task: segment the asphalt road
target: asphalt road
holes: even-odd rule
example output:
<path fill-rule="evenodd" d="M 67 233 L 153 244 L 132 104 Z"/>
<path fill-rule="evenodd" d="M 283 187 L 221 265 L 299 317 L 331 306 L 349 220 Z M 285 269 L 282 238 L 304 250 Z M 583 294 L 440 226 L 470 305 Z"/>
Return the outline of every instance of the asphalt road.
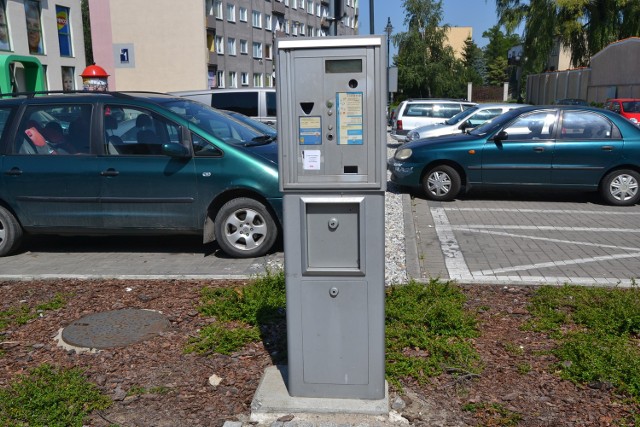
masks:
<path fill-rule="evenodd" d="M 631 285 L 640 274 L 640 206 L 618 207 L 603 205 L 596 194 L 494 192 L 473 192 L 455 201 L 446 203 L 428 201 L 422 198 L 402 195 L 405 210 L 406 266 L 409 277 L 421 281 L 433 278 L 452 279 L 460 283 L 527 284 Z M 51 278 L 121 278 L 125 279 L 184 278 L 200 279 L 247 278 L 264 273 L 265 269 L 283 265 L 284 255 L 280 250 L 263 258 L 239 260 L 226 257 L 215 244 L 203 246 L 198 239 L 168 236 L 149 238 L 98 237 L 56 237 L 29 239 L 18 254 L 0 259 L 0 280 L 17 280 Z"/>

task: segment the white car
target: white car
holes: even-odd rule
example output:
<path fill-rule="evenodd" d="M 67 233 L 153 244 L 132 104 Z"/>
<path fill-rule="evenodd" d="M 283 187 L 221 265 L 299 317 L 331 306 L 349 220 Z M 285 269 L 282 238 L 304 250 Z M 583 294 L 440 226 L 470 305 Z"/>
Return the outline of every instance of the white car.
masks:
<path fill-rule="evenodd" d="M 409 131 L 406 138 L 407 141 L 412 141 L 420 139 L 445 135 L 461 133 L 480 125 L 512 109 L 523 107 L 527 104 L 503 103 L 505 104 L 482 104 L 467 109 L 459 113 L 442 123 L 422 126 Z"/>
<path fill-rule="evenodd" d="M 396 116 L 393 122 L 391 132 L 391 136 L 398 141 L 405 141 L 407 133 L 415 128 L 429 124 L 442 123 L 456 114 L 478 104 L 466 101 L 443 99 L 411 99 L 400 102 L 396 110 Z"/>

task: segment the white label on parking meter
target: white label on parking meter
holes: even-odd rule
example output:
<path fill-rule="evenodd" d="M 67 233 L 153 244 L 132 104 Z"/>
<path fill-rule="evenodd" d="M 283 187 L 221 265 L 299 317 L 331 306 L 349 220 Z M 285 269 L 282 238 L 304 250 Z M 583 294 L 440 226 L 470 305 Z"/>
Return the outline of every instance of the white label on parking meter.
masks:
<path fill-rule="evenodd" d="M 342 93 L 337 93 L 338 127 L 338 136 L 337 145 L 363 145 L 363 92 L 344 92 Z"/>
<path fill-rule="evenodd" d="M 320 170 L 321 158 L 321 150 L 302 150 L 303 164 L 303 170 Z"/>

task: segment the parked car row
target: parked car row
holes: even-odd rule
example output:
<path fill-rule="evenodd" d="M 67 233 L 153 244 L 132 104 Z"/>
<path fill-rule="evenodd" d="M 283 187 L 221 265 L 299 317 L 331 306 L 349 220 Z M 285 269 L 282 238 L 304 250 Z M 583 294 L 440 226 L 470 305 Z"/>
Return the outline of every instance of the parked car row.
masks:
<path fill-rule="evenodd" d="M 182 234 L 201 235 L 204 243 L 216 240 L 223 252 L 232 257 L 258 257 L 270 251 L 282 232 L 282 198 L 278 184 L 276 130 L 233 112 L 240 120 L 207 105 L 181 97 L 152 93 L 86 92 L 15 97 L 0 101 L 0 257 L 16 251 L 25 234 L 82 235 L 121 235 Z M 420 188 L 429 199 L 447 201 L 474 186 L 561 188 L 577 191 L 599 190 L 606 203 L 631 206 L 640 200 L 640 128 L 622 116 L 609 110 L 578 106 L 531 107 L 514 104 L 476 106 L 457 101 L 444 100 L 435 102 L 409 102 L 398 108 L 397 120 L 403 120 L 418 111 L 452 115 L 448 123 L 417 131 L 411 141 L 400 146 L 388 163 L 392 181 L 402 186 Z M 433 136 L 446 130 L 454 135 Z"/>

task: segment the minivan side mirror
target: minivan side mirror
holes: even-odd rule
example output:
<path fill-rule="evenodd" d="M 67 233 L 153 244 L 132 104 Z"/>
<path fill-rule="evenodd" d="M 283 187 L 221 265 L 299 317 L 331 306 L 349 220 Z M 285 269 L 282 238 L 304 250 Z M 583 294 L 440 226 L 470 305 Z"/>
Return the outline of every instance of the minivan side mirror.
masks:
<path fill-rule="evenodd" d="M 167 143 L 162 145 L 162 154 L 166 155 L 173 158 L 185 158 L 190 157 L 190 153 L 188 149 L 184 145 L 177 143 Z"/>

